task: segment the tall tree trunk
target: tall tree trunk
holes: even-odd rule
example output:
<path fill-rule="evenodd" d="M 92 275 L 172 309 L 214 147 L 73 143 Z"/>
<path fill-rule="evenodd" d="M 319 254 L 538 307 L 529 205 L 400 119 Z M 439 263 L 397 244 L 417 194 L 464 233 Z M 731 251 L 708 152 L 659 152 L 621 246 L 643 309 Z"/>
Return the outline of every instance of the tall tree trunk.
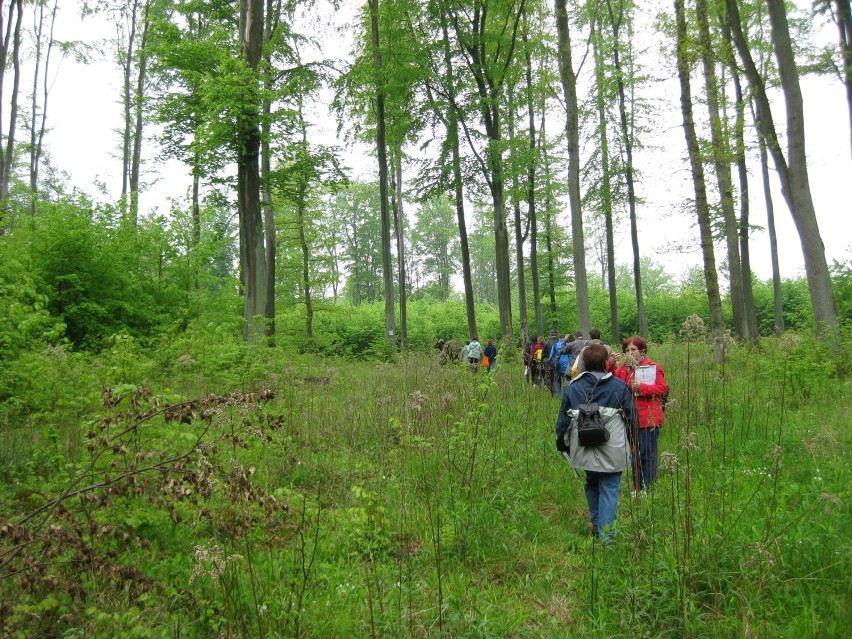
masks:
<path fill-rule="evenodd" d="M 269 345 L 273 347 L 276 328 L 275 324 L 276 278 L 276 255 L 277 251 L 275 215 L 269 181 L 271 170 L 270 127 L 271 106 L 268 100 L 264 98 L 262 108 L 264 116 L 261 124 L 262 134 L 260 166 L 261 170 L 261 206 L 263 221 L 266 267 L 266 276 L 265 287 L 267 304 L 264 315 L 266 322 L 266 332 L 270 340 Z M 303 206 L 302 202 L 303 194 L 297 206 Z"/>
<path fill-rule="evenodd" d="M 392 261 L 391 257 L 390 216 L 388 194 L 388 162 L 387 158 L 384 83 L 381 56 L 379 44 L 379 27 L 378 22 L 379 0 L 369 0 L 374 71 L 376 85 L 377 125 L 376 129 L 379 170 L 379 179 L 381 222 L 382 261 L 385 311 L 386 343 L 389 350 L 396 348 Z"/>
<path fill-rule="evenodd" d="M 263 214 L 266 264 L 266 307 L 264 315 L 266 322 L 266 332 L 270 346 L 274 346 L 276 330 L 277 231 L 275 221 L 275 214 L 270 183 L 272 150 L 270 146 L 272 113 L 272 106 L 269 98 L 263 97 L 261 106 L 263 114 L 261 128 L 262 132 L 261 153 L 261 198 Z M 266 0 L 265 20 L 263 24 L 265 49 L 272 46 L 280 25 L 280 4 L 270 0 Z M 274 89 L 275 80 L 272 73 L 272 63 L 267 52 L 263 73 L 264 96 Z M 298 115 L 302 136 L 302 146 L 307 154 L 306 128 L 301 98 L 298 100 Z M 305 188 L 303 186 L 297 206 L 303 207 L 300 213 L 304 217 Z M 303 292 L 306 296 L 306 310 L 309 306 L 310 281 L 306 280 Z M 311 337 L 309 327 L 307 338 Z"/>
<path fill-rule="evenodd" d="M 441 25 L 443 36 L 443 51 L 446 70 L 446 88 L 449 104 L 446 118 L 446 127 L 452 162 L 452 188 L 459 233 L 466 314 L 469 334 L 473 336 L 478 334 L 475 312 L 475 300 L 473 291 L 469 244 L 466 225 L 460 151 L 459 126 L 456 101 L 455 76 L 449 42 L 448 25 L 448 18 L 443 1 L 441 6 Z"/>
<path fill-rule="evenodd" d="M 545 334 L 541 305 L 541 296 L 537 249 L 538 243 L 538 226 L 536 206 L 536 171 L 538 164 L 537 160 L 533 86 L 532 85 L 532 58 L 528 38 L 526 23 L 523 33 L 525 63 L 525 71 L 529 140 L 529 156 L 527 176 L 527 198 L 530 245 L 530 261 L 531 279 L 533 290 L 535 323 L 537 336 Z M 522 341 L 528 339 L 528 335 L 522 335 Z M 525 11 L 525 21 L 527 16 Z"/>
<path fill-rule="evenodd" d="M 147 66 L 148 60 L 147 39 L 150 23 L 149 10 L 151 2 L 145 2 L 142 11 L 142 30 L 137 55 L 138 60 L 136 84 L 133 102 L 133 115 L 134 119 L 131 160 L 129 174 L 129 185 L 130 193 L 129 212 L 134 228 L 138 223 L 139 194 L 144 121 L 144 107 L 145 87 L 147 79 Z"/>
<path fill-rule="evenodd" d="M 310 275 L 310 254 L 306 234 L 307 185 L 306 180 L 302 179 L 296 197 L 296 210 L 299 245 L 302 259 L 301 288 L 305 304 L 306 316 L 306 337 L 309 342 L 313 339 L 313 320 L 314 314 L 312 290 L 312 281 Z M 299 104 L 302 133 L 302 144 L 303 150 L 307 155 L 308 149 L 306 136 L 307 128 L 301 113 L 301 99 Z"/>
<path fill-rule="evenodd" d="M 201 165 L 200 154 L 197 148 L 193 151 L 192 170 L 192 187 L 191 204 L 192 226 L 192 233 L 191 238 L 193 247 L 198 247 L 201 240 L 200 185 Z"/>
<path fill-rule="evenodd" d="M 499 115 L 495 111 L 490 130 L 488 148 L 488 161 L 491 177 L 491 191 L 493 207 L 493 222 L 495 245 L 495 263 L 497 286 L 497 301 L 502 337 L 511 339 L 513 332 L 512 321 L 508 237 L 504 199 L 504 188 L 502 172 L 503 168 L 499 119 Z"/>
<path fill-rule="evenodd" d="M 526 233 L 523 228 L 520 200 L 521 187 L 519 181 L 520 163 L 510 160 L 513 198 L 513 207 L 516 269 L 518 292 L 519 318 L 519 327 L 523 344 L 529 339 L 529 327 L 527 311 L 527 302 L 525 264 L 523 247 Z M 508 90 L 508 102 L 507 109 L 509 132 L 509 139 L 515 139 L 516 135 L 514 115 L 516 108 L 513 86 L 509 85 Z"/>
<path fill-rule="evenodd" d="M 266 258 L 264 246 L 263 221 L 260 200 L 260 153 L 261 137 L 259 117 L 260 100 L 258 95 L 259 80 L 256 74 L 260 62 L 263 33 L 263 0 L 240 0 L 240 39 L 241 53 L 250 72 L 246 80 L 245 91 L 254 98 L 247 101 L 238 123 L 239 137 L 237 153 L 238 205 L 241 239 L 243 251 L 241 257 L 245 291 L 244 340 L 256 334 L 256 318 L 266 316 Z"/>
<path fill-rule="evenodd" d="M 774 48 L 786 104 L 787 120 L 788 158 L 784 156 L 778 138 L 763 81 L 756 68 L 742 30 L 742 26 L 736 0 L 726 0 L 732 36 L 745 71 L 761 109 L 760 126 L 780 179 L 782 193 L 793 217 L 801 242 L 810 296 L 819 335 L 827 337 L 835 352 L 839 346 L 836 330 L 839 321 L 834 301 L 830 276 L 810 191 L 806 161 L 802 97 L 787 24 L 786 12 L 782 0 L 767 0 Z"/>
<path fill-rule="evenodd" d="M 566 105 L 566 137 L 568 157 L 568 188 L 572 225 L 572 239 L 576 300 L 579 327 L 586 335 L 591 327 L 591 323 L 585 257 L 585 251 L 580 191 L 579 114 L 575 73 L 572 64 L 570 36 L 565 0 L 555 0 L 555 8 L 558 44 L 559 73 Z"/>
<path fill-rule="evenodd" d="M 405 219 L 403 205 L 401 149 L 396 149 L 393 155 L 392 178 L 394 194 L 394 221 L 396 245 L 397 249 L 398 278 L 400 309 L 400 346 L 402 350 L 406 350 L 408 346 L 407 333 L 407 290 L 405 256 Z"/>
<path fill-rule="evenodd" d="M 734 208 L 733 185 L 729 145 L 722 119 L 720 94 L 715 65 L 718 55 L 712 46 L 706 0 L 695 0 L 695 8 L 704 74 L 708 114 L 710 125 L 712 154 L 725 230 L 730 290 L 734 326 L 737 336 L 743 339 L 750 339 L 743 298 L 743 281 L 741 259 L 739 249 L 739 228 Z"/>
<path fill-rule="evenodd" d="M 122 103 L 123 115 L 122 148 L 122 172 L 121 201 L 123 209 L 126 213 L 129 202 L 131 157 L 132 153 L 133 121 L 132 115 L 133 109 L 132 82 L 133 58 L 135 53 L 136 33 L 138 14 L 139 0 L 133 0 L 129 7 L 129 20 L 126 49 L 118 54 L 124 56 L 123 65 Z"/>
<path fill-rule="evenodd" d="M 624 14 L 624 0 L 619 0 L 617 16 L 613 8 L 611 0 L 607 0 L 608 13 L 613 34 L 613 59 L 618 97 L 619 118 L 625 156 L 625 182 L 627 190 L 630 225 L 631 243 L 633 255 L 633 272 L 637 309 L 638 330 L 640 335 L 647 338 L 648 334 L 647 317 L 642 286 L 640 250 L 638 234 L 637 212 L 636 208 L 637 200 L 635 189 L 633 155 L 633 137 L 632 128 L 628 121 L 627 101 L 620 52 L 620 37 L 619 33 Z"/>
<path fill-rule="evenodd" d="M 772 270 L 775 328 L 775 334 L 779 335 L 785 331 L 783 311 L 783 304 L 777 236 L 775 226 L 774 209 L 770 179 L 767 146 L 763 135 L 758 134 L 758 140 L 760 152 L 762 182 L 767 214 L 767 230 L 769 238 Z M 754 110 L 754 118 L 756 127 L 760 132 L 760 107 L 758 103 Z"/>
<path fill-rule="evenodd" d="M 10 54 L 13 71 L 12 78 L 12 89 L 9 103 L 10 110 L 5 149 L 0 149 L 0 222 L 4 222 L 8 211 L 8 200 L 14 156 L 16 128 L 18 111 L 18 97 L 21 74 L 20 64 L 21 42 L 21 28 L 23 15 L 22 0 L 12 0 L 8 5 L 8 20 L 0 49 L 0 121 L 2 121 L 3 92 L 5 75 L 4 70 L 8 67 Z M 0 30 L 2 30 L 2 12 L 0 12 Z"/>
<path fill-rule="evenodd" d="M 39 199 L 38 184 L 41 158 L 43 149 L 43 140 L 46 128 L 48 99 L 50 86 L 49 74 L 51 57 L 54 43 L 54 32 L 58 7 L 58 0 L 54 0 L 50 18 L 50 23 L 46 43 L 44 39 L 45 15 L 46 3 L 41 3 L 37 6 L 38 18 L 37 22 L 34 26 L 35 56 L 31 105 L 30 144 L 30 214 L 35 216 Z M 44 70 L 41 93 L 42 97 L 41 110 L 38 103 L 39 84 L 42 79 L 41 71 L 42 63 L 42 57 Z"/>
<path fill-rule="evenodd" d="M 681 91 L 681 107 L 683 119 L 683 125 L 693 180 L 697 218 L 700 232 L 702 253 L 704 263 L 705 283 L 711 315 L 711 329 L 714 339 L 714 353 L 717 363 L 724 362 L 724 319 L 718 283 L 712 233 L 710 211 L 707 199 L 704 172 L 694 121 L 689 70 L 689 62 L 686 49 L 687 31 L 684 6 L 684 0 L 675 0 L 675 6 L 677 37 L 677 62 Z"/>
<path fill-rule="evenodd" d="M 610 327 L 611 343 L 621 343 L 619 331 L 616 276 L 615 267 L 614 230 L 612 210 L 612 196 L 610 186 L 610 168 L 606 110 L 605 105 L 605 71 L 604 58 L 600 40 L 593 37 L 596 86 L 595 97 L 599 123 L 599 137 L 602 179 L 601 184 L 601 205 L 605 223 L 606 259 L 606 284 L 608 289 L 610 312 Z"/>
<path fill-rule="evenodd" d="M 735 158 L 738 174 L 740 193 L 740 208 L 739 231 L 740 253 L 743 290 L 743 305 L 750 340 L 757 340 L 759 335 L 753 291 L 749 241 L 750 235 L 750 199 L 744 134 L 745 130 L 745 104 L 739 72 L 731 55 L 733 45 L 729 28 L 724 16 L 720 16 L 721 27 L 728 49 L 725 56 L 728 61 L 734 86 L 736 115 L 735 124 Z"/>
<path fill-rule="evenodd" d="M 551 327 L 556 328 L 557 312 L 555 289 L 555 269 L 553 243 L 553 231 L 552 227 L 554 214 L 553 209 L 552 187 L 549 157 L 547 150 L 543 148 L 543 157 L 545 181 L 545 243 L 547 260 L 547 277 Z M 543 139 L 545 135 L 544 126 L 542 126 L 541 135 Z"/>
<path fill-rule="evenodd" d="M 852 7 L 849 0 L 835 0 L 837 15 L 837 22 L 839 33 L 841 58 L 843 62 L 843 75 L 848 107 L 850 124 L 850 152 L 852 152 Z"/>
<path fill-rule="evenodd" d="M 788 26 L 786 8 L 783 0 L 767 0 L 773 45 L 786 106 L 787 124 L 789 186 L 793 215 L 800 235 L 811 300 L 819 334 L 830 333 L 829 337 L 835 352 L 839 352 L 838 318 L 824 246 L 820 234 L 809 183 L 806 152 L 803 100 Z"/>
<path fill-rule="evenodd" d="M 489 3 L 477 4 L 473 12 L 465 15 L 469 22 L 470 33 L 466 33 L 457 14 L 452 15 L 457 39 L 468 56 L 467 65 L 475 82 L 478 106 L 487 136 L 486 160 L 483 168 L 492 198 L 493 215 L 492 220 L 495 244 L 495 262 L 498 308 L 501 333 L 504 338 L 511 338 L 513 333 L 511 305 L 511 282 L 509 244 L 509 235 L 506 222 L 503 169 L 503 141 L 501 127 L 502 89 L 507 71 L 513 61 L 520 17 L 526 2 L 521 0 L 517 7 L 513 4 L 503 19 L 500 45 L 491 53 L 488 47 L 494 39 L 487 37 L 489 12 Z"/>

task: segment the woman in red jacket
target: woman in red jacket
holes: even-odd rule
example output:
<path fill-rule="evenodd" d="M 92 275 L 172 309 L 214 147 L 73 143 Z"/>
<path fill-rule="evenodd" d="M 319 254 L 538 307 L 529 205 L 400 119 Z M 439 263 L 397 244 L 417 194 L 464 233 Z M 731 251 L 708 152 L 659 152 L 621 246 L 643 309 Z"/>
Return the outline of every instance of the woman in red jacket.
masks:
<path fill-rule="evenodd" d="M 632 391 L 638 412 L 638 437 L 633 438 L 632 472 L 634 489 L 638 490 L 647 488 L 657 479 L 659 454 L 658 447 L 659 428 L 664 423 L 663 400 L 668 394 L 668 388 L 662 366 L 647 357 L 647 344 L 641 337 L 633 336 L 624 340 L 622 347 L 624 356 L 622 365 L 615 371 L 615 376 L 623 380 Z"/>

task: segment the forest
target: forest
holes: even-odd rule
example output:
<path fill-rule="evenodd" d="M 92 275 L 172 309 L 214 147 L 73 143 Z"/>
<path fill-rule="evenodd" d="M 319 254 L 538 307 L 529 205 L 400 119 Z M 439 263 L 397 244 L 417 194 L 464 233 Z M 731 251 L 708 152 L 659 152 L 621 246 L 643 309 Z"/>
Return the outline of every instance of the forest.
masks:
<path fill-rule="evenodd" d="M 824 239 L 842 233 L 850 198 L 843 178 L 817 192 L 803 81 L 816 77 L 844 86 L 848 119 L 831 123 L 852 158 L 852 13 L 849 0 L 654 0 L 369 0 L 365 3 L 283 0 L 101 0 L 83 3 L 10 0 L 0 12 L 0 637 L 841 637 L 852 629 L 850 424 L 852 407 L 852 256 L 827 255 Z M 521 352 L 537 336 L 596 328 L 617 351 L 626 336 L 641 335 L 665 370 L 670 388 L 658 483 L 641 495 L 624 485 L 612 544 L 589 536 L 583 485 L 553 447 L 559 399 L 527 382 Z M 112 162 L 120 167 L 120 184 L 79 188 L 51 149 L 52 88 L 64 60 L 88 61 L 109 57 L 121 78 Z M 491 373 L 440 361 L 435 341 L 475 337 L 497 344 L 497 365 Z M 686 220 L 700 265 L 682 266 L 647 242 Z M 111 35 L 99 41 L 58 39 L 63 10 L 108 23 Z M 670 177 L 644 162 L 663 120 L 675 118 L 665 142 L 680 168 Z M 776 222 L 792 218 L 803 269 L 785 277 Z M 157 169 L 178 161 L 186 170 L 185 197 L 157 200 Z M 353 16 L 344 33 L 324 29 L 334 11 Z M 678 201 L 665 216 L 649 205 L 660 192 Z M 755 236 L 769 242 L 769 264 L 755 263 Z M 821 228 L 817 203 L 829 201 L 836 224 Z M 352 50 L 327 58 L 323 42 L 337 38 Z M 817 45 L 815 32 L 828 27 L 837 37 Z M 319 133 L 320 122 L 338 130 L 334 141 Z"/>

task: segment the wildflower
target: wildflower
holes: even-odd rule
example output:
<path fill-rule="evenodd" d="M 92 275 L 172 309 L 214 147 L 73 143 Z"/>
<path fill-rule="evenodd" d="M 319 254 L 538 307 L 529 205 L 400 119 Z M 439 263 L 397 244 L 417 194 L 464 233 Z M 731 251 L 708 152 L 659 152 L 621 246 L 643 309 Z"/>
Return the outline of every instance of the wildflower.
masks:
<path fill-rule="evenodd" d="M 192 573 L 190 577 L 190 584 L 192 584 L 196 578 L 206 575 L 211 577 L 215 585 L 227 568 L 230 563 L 244 559 L 241 555 L 237 554 L 226 556 L 222 550 L 217 544 L 210 546 L 196 545 L 194 550 L 195 552 L 195 562 Z"/>
<path fill-rule="evenodd" d="M 705 337 L 707 333 L 706 326 L 702 318 L 696 314 L 693 314 L 686 318 L 686 320 L 681 324 L 682 328 L 680 334 L 690 340 Z"/>
<path fill-rule="evenodd" d="M 677 455 L 669 451 L 663 451 L 660 456 L 660 469 L 665 470 L 672 471 L 677 469 L 679 465 L 679 459 Z"/>
<path fill-rule="evenodd" d="M 699 451 L 700 449 L 696 443 L 697 437 L 697 433 L 691 432 L 686 435 L 685 441 L 683 445 L 683 450 L 692 450 Z"/>

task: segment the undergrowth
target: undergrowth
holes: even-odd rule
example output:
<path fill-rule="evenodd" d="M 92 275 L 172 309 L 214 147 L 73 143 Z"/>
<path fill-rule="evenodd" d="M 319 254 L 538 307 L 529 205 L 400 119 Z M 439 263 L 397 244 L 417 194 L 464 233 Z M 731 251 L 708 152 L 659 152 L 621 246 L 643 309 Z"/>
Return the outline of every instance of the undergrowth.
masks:
<path fill-rule="evenodd" d="M 175 344 L 153 355 L 127 340 L 93 363 L 58 351 L 32 357 L 25 366 L 50 374 L 50 392 L 22 384 L 2 408 L 3 460 L 0 479 L 0 635 L 52 637 L 380 637 L 815 637 L 842 636 L 852 625 L 850 617 L 850 468 L 848 463 L 851 386 L 817 341 L 793 336 L 730 349 L 726 365 L 715 366 L 704 344 L 654 346 L 650 355 L 664 366 L 672 391 L 661 443 L 661 478 L 650 493 L 633 495 L 624 481 L 615 541 L 603 547 L 590 537 L 582 485 L 553 447 L 557 400 L 524 382 L 520 364 L 502 362 L 493 375 L 472 374 L 462 367 L 442 366 L 431 355 L 413 354 L 382 364 L 300 357 L 228 342 L 175 355 Z"/>

